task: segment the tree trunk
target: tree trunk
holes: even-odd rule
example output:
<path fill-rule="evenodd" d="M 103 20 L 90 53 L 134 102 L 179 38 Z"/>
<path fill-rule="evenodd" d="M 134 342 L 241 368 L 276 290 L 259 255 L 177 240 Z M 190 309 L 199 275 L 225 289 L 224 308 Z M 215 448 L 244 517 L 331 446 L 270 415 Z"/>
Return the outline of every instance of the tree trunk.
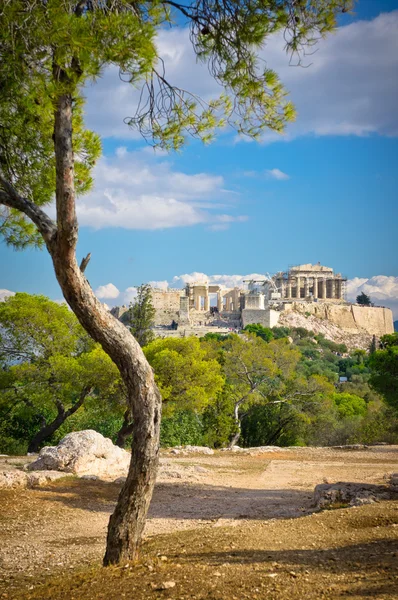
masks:
<path fill-rule="evenodd" d="M 123 423 L 117 434 L 117 436 L 115 444 L 120 447 L 124 449 L 127 438 L 132 434 L 133 430 L 133 424 L 129 408 L 125 411 Z"/>
<path fill-rule="evenodd" d="M 91 389 L 84 389 L 81 394 L 79 400 L 71 407 L 66 412 L 61 402 L 57 402 L 58 413 L 54 420 L 48 424 L 45 422 L 43 426 L 34 436 L 31 440 L 28 447 L 28 453 L 34 453 L 38 452 L 43 442 L 50 438 L 68 418 L 70 416 L 76 412 L 82 405 L 86 397 L 91 391 Z"/>
<path fill-rule="evenodd" d="M 241 401 L 240 401 L 235 404 L 234 409 L 234 418 L 237 429 L 237 431 L 230 442 L 227 449 L 231 449 L 234 445 L 236 445 L 240 438 L 241 434 L 241 423 L 239 415 L 239 407 L 241 403 Z"/>
<path fill-rule="evenodd" d="M 72 142 L 72 93 L 62 93 L 56 99 L 54 130 L 54 144 L 56 163 L 56 203 L 57 223 L 55 224 L 41 208 L 19 194 L 12 185 L 0 175 L 0 203 L 25 213 L 34 223 L 42 235 L 52 259 L 56 276 L 66 300 L 81 324 L 93 339 L 99 343 L 118 367 L 127 390 L 127 400 L 133 419 L 133 440 L 132 455 L 128 477 L 120 493 L 117 505 L 109 523 L 106 553 L 103 564 L 109 564 L 136 558 L 155 481 L 158 461 L 161 409 L 161 397 L 155 382 L 152 370 L 137 342 L 125 326 L 111 315 L 97 299 L 76 260 L 76 249 L 78 230 L 75 208 L 74 161 Z M 66 73 L 54 64 L 53 70 L 54 81 L 61 82 L 60 90 L 73 86 Z"/>

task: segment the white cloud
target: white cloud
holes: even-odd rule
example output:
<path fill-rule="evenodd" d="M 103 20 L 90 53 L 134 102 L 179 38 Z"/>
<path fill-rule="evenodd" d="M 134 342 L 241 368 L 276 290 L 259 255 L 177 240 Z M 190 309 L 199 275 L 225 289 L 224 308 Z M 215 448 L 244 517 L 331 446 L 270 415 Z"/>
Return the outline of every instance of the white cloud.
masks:
<path fill-rule="evenodd" d="M 0 289 L 0 301 L 4 301 L 7 298 L 11 296 L 15 295 L 15 292 L 5 289 Z"/>
<path fill-rule="evenodd" d="M 227 202 L 230 194 L 225 190 L 223 176 L 204 173 L 188 174 L 173 170 L 171 162 L 156 159 L 143 152 L 128 152 L 125 147 L 117 148 L 115 155 L 101 158 L 94 172 L 95 186 L 93 191 L 79 199 L 77 208 L 80 224 L 96 228 L 111 227 L 120 227 L 128 229 L 158 229 L 205 224 L 215 225 L 221 224 L 224 228 L 234 222 L 241 222 L 245 217 L 240 215 L 236 216 L 219 212 L 227 206 L 229 211 L 232 204 Z M 222 195 L 223 203 L 218 200 Z"/>
<path fill-rule="evenodd" d="M 362 136 L 374 133 L 390 136 L 398 136 L 398 113 L 396 109 L 396 99 L 398 95 L 398 11 L 382 14 L 370 21 L 358 21 L 340 28 L 335 33 L 320 41 L 314 54 L 305 58 L 303 63 L 310 68 L 289 66 L 289 59 L 284 51 L 284 41 L 282 36 L 275 36 L 269 39 L 262 53 L 267 65 L 279 74 L 297 108 L 298 114 L 297 123 L 288 126 L 286 136 L 282 138 L 274 132 L 267 132 L 263 139 L 267 142 L 283 139 L 289 140 L 302 135 L 351 135 Z M 87 123 L 102 135 L 123 138 L 140 137 L 123 123 L 123 119 L 134 114 L 137 105 L 138 93 L 131 85 L 120 81 L 117 69 L 113 67 L 106 71 L 95 87 L 88 87 Z M 181 28 L 161 31 L 157 43 L 160 55 L 164 58 L 167 78 L 174 84 L 191 91 L 207 99 L 220 94 L 220 87 L 209 75 L 206 65 L 197 62 L 190 43 L 188 29 Z"/>
<path fill-rule="evenodd" d="M 347 299 L 354 302 L 357 295 L 363 292 L 370 296 L 371 300 L 377 305 L 385 306 L 391 308 L 394 314 L 394 319 L 398 319 L 398 277 L 380 275 L 369 278 L 356 278 L 352 279 L 347 282 Z"/>
<path fill-rule="evenodd" d="M 107 283 L 109 284 L 99 286 L 95 291 L 96 296 L 100 299 L 115 299 L 119 297 L 120 293 L 118 289 L 114 284 L 110 283 Z"/>
<path fill-rule="evenodd" d="M 164 290 L 167 290 L 169 286 L 169 284 L 167 280 L 162 280 L 160 281 L 150 281 L 148 282 L 151 287 Z"/>
<path fill-rule="evenodd" d="M 207 282 L 210 284 L 219 285 L 226 288 L 241 287 L 248 287 L 244 280 L 264 280 L 265 278 L 264 274 L 253 273 L 246 275 L 209 275 L 199 272 L 191 272 L 193 273 L 179 275 L 173 277 L 173 284 L 180 287 L 188 283 L 201 282 Z"/>
<path fill-rule="evenodd" d="M 280 170 L 276 168 L 270 170 L 266 170 L 266 173 L 267 177 L 278 180 L 286 180 L 290 179 L 290 176 Z"/>

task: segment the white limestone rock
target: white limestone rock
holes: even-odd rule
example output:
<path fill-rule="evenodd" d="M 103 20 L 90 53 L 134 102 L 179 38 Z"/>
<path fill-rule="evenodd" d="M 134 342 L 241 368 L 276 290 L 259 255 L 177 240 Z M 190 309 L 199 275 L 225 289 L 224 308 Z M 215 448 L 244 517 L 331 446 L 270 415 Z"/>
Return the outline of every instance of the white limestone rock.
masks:
<path fill-rule="evenodd" d="M 4 489 L 10 488 L 8 489 L 17 488 L 27 488 L 28 475 L 22 471 L 14 470 L 0 471 L 0 488 Z"/>
<path fill-rule="evenodd" d="M 40 452 L 37 460 L 29 465 L 28 470 L 33 471 L 53 470 L 80 475 L 95 475 L 102 479 L 112 480 L 127 475 L 130 459 L 130 454 L 124 450 L 114 445 L 111 440 L 92 430 L 83 431 L 70 433 L 63 438 L 56 447 L 44 447 Z"/>
<path fill-rule="evenodd" d="M 184 451 L 188 453 L 194 453 L 201 454 L 212 455 L 214 454 L 214 450 L 208 447 L 196 446 L 186 445 L 188 446 L 184 446 Z"/>
<path fill-rule="evenodd" d="M 60 479 L 73 477 L 73 474 L 69 473 L 65 473 L 57 471 L 36 471 L 27 474 L 27 488 L 33 488 L 40 487 L 47 484 Z"/>
<path fill-rule="evenodd" d="M 393 498 L 395 497 L 387 486 L 361 483 L 341 482 L 331 484 L 321 484 L 316 486 L 314 492 L 314 505 L 318 508 L 322 509 L 338 505 L 355 506 L 359 506 L 364 504 L 368 504 L 382 500 Z"/>

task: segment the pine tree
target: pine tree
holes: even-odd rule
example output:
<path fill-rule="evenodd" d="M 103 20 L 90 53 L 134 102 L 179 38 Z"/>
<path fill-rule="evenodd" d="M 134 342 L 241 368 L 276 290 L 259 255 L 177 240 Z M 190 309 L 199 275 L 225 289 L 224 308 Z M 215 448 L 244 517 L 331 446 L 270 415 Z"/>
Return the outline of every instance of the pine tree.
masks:
<path fill-rule="evenodd" d="M 156 321 L 154 321 L 156 312 L 152 300 L 152 287 L 148 284 L 143 284 L 137 288 L 137 297 L 134 303 L 131 304 L 129 310 L 129 319 L 131 324 L 130 331 L 142 348 L 154 340 L 154 336 L 153 328 Z"/>

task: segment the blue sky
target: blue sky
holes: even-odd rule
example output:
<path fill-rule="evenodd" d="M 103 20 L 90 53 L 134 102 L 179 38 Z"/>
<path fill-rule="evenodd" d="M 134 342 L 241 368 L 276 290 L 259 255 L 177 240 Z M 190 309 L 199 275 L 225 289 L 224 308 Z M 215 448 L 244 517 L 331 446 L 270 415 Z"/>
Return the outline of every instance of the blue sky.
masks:
<path fill-rule="evenodd" d="M 87 273 L 93 289 L 103 289 L 102 299 L 111 305 L 130 299 L 125 290 L 146 281 L 169 282 L 180 286 L 192 273 L 238 275 L 279 271 L 297 263 L 318 262 L 331 266 L 352 280 L 351 294 L 367 285 L 379 300 L 398 308 L 398 263 L 396 247 L 398 178 L 397 162 L 398 156 L 398 0 L 359 0 L 355 16 L 345 16 L 338 32 L 320 44 L 316 54 L 308 58 L 308 69 L 289 67 L 279 39 L 272 39 L 262 53 L 269 66 L 279 73 L 299 111 L 295 125 L 289 126 L 284 137 L 267 134 L 260 143 L 239 140 L 233 132 L 222 132 L 210 147 L 191 140 L 180 154 L 156 154 L 123 123 L 123 117 L 132 114 L 136 98 L 127 84 L 122 84 L 112 70 L 105 73 L 98 84 L 87 90 L 87 124 L 102 135 L 104 155 L 96 169 L 96 188 L 89 196 L 79 200 L 80 237 L 78 255 L 93 254 Z M 61 296 L 47 253 L 31 250 L 19 253 L 0 245 L 0 289 L 43 293 L 57 300 Z M 158 45 L 166 57 L 170 78 L 207 98 L 217 91 L 204 68 L 195 64 L 184 28 L 162 35 Z M 118 292 L 105 293 L 111 283 Z"/>

